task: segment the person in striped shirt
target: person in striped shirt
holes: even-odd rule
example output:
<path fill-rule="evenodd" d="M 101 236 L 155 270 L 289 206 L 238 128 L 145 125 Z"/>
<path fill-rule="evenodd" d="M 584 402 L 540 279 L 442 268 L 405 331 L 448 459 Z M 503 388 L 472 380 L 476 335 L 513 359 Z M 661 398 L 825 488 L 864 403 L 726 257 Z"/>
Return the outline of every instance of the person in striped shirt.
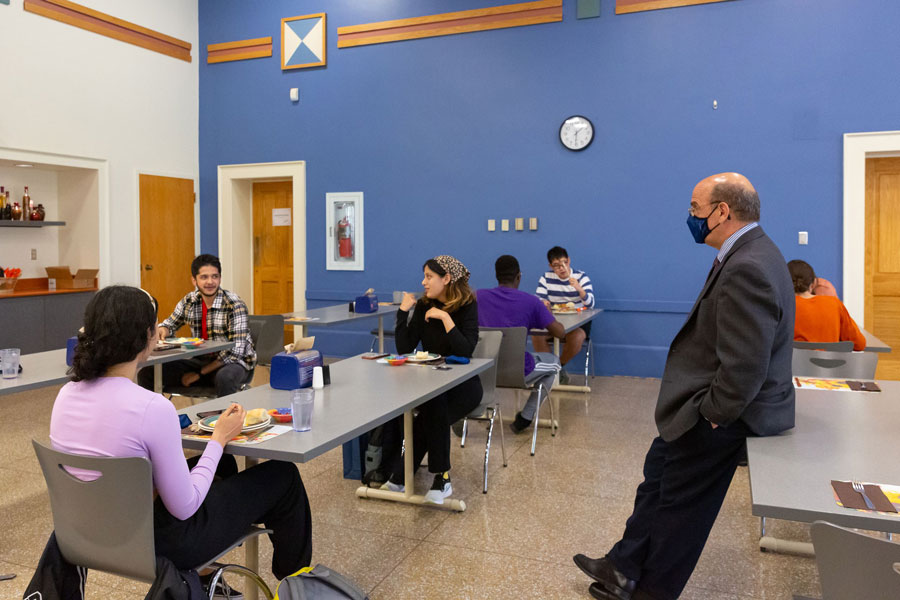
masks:
<path fill-rule="evenodd" d="M 575 308 L 593 308 L 595 301 L 590 278 L 582 271 L 572 269 L 567 251 L 559 246 L 555 246 L 546 253 L 550 269 L 539 280 L 536 294 L 548 308 L 555 304 L 565 304 L 572 302 Z M 579 352 L 584 342 L 590 335 L 591 322 L 590 321 L 566 334 L 564 339 L 565 345 L 561 353 L 560 362 L 563 367 Z M 532 342 L 536 352 L 550 352 L 550 336 L 532 336 Z M 569 380 L 564 369 L 560 374 L 560 383 L 565 384 Z"/>

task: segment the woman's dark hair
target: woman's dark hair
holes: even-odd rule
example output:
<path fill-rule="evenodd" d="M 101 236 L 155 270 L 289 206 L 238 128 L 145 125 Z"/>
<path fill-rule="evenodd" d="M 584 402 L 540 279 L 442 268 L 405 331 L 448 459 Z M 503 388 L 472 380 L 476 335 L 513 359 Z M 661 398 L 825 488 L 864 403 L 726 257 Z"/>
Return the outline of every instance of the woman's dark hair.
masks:
<path fill-rule="evenodd" d="M 792 280 L 795 294 L 800 294 L 809 291 L 816 278 L 814 271 L 810 265 L 804 261 L 800 260 L 791 260 L 787 264 Z"/>
<path fill-rule="evenodd" d="M 156 301 L 145 291 L 134 287 L 117 285 L 103 288 L 91 299 L 85 310 L 83 332 L 79 333 L 71 373 L 73 381 L 93 380 L 103 375 L 110 367 L 133 360 L 147 347 L 148 339 L 157 323 Z"/>

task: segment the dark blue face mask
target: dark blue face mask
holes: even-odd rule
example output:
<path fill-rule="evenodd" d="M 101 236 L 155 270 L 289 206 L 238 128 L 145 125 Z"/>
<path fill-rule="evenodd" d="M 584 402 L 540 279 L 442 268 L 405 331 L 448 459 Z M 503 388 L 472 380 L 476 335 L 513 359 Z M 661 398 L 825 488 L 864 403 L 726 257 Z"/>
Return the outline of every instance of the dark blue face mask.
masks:
<path fill-rule="evenodd" d="M 705 218 L 697 217 L 690 214 L 689 215 L 686 222 L 696 243 L 699 244 L 703 244 L 710 233 L 722 223 L 720 223 L 710 229 L 707 222 L 718 205 L 717 203 Z"/>

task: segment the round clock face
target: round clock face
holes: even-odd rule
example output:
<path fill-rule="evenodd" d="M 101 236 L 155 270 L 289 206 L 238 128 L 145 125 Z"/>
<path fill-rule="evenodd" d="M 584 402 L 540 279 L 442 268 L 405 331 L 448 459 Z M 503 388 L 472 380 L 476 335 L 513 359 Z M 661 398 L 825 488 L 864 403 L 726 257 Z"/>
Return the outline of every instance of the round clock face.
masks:
<path fill-rule="evenodd" d="M 592 142 L 594 135 L 594 130 L 591 121 L 585 117 L 576 115 L 568 118 L 562 124 L 559 131 L 560 142 L 568 149 L 574 151 L 581 151 L 588 147 Z"/>

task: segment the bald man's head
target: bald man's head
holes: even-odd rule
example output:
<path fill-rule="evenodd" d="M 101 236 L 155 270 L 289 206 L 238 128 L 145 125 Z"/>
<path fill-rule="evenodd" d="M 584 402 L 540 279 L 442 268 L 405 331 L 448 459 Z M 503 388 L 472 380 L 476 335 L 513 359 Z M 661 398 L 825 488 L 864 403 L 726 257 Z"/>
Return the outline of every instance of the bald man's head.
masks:
<path fill-rule="evenodd" d="M 760 204 L 758 195 L 754 187 L 746 177 L 736 172 L 727 172 L 710 176 L 700 181 L 696 189 L 709 194 L 710 203 L 714 204 L 723 203 L 727 204 L 735 220 L 742 222 L 751 222 L 758 221 L 760 217 Z"/>

